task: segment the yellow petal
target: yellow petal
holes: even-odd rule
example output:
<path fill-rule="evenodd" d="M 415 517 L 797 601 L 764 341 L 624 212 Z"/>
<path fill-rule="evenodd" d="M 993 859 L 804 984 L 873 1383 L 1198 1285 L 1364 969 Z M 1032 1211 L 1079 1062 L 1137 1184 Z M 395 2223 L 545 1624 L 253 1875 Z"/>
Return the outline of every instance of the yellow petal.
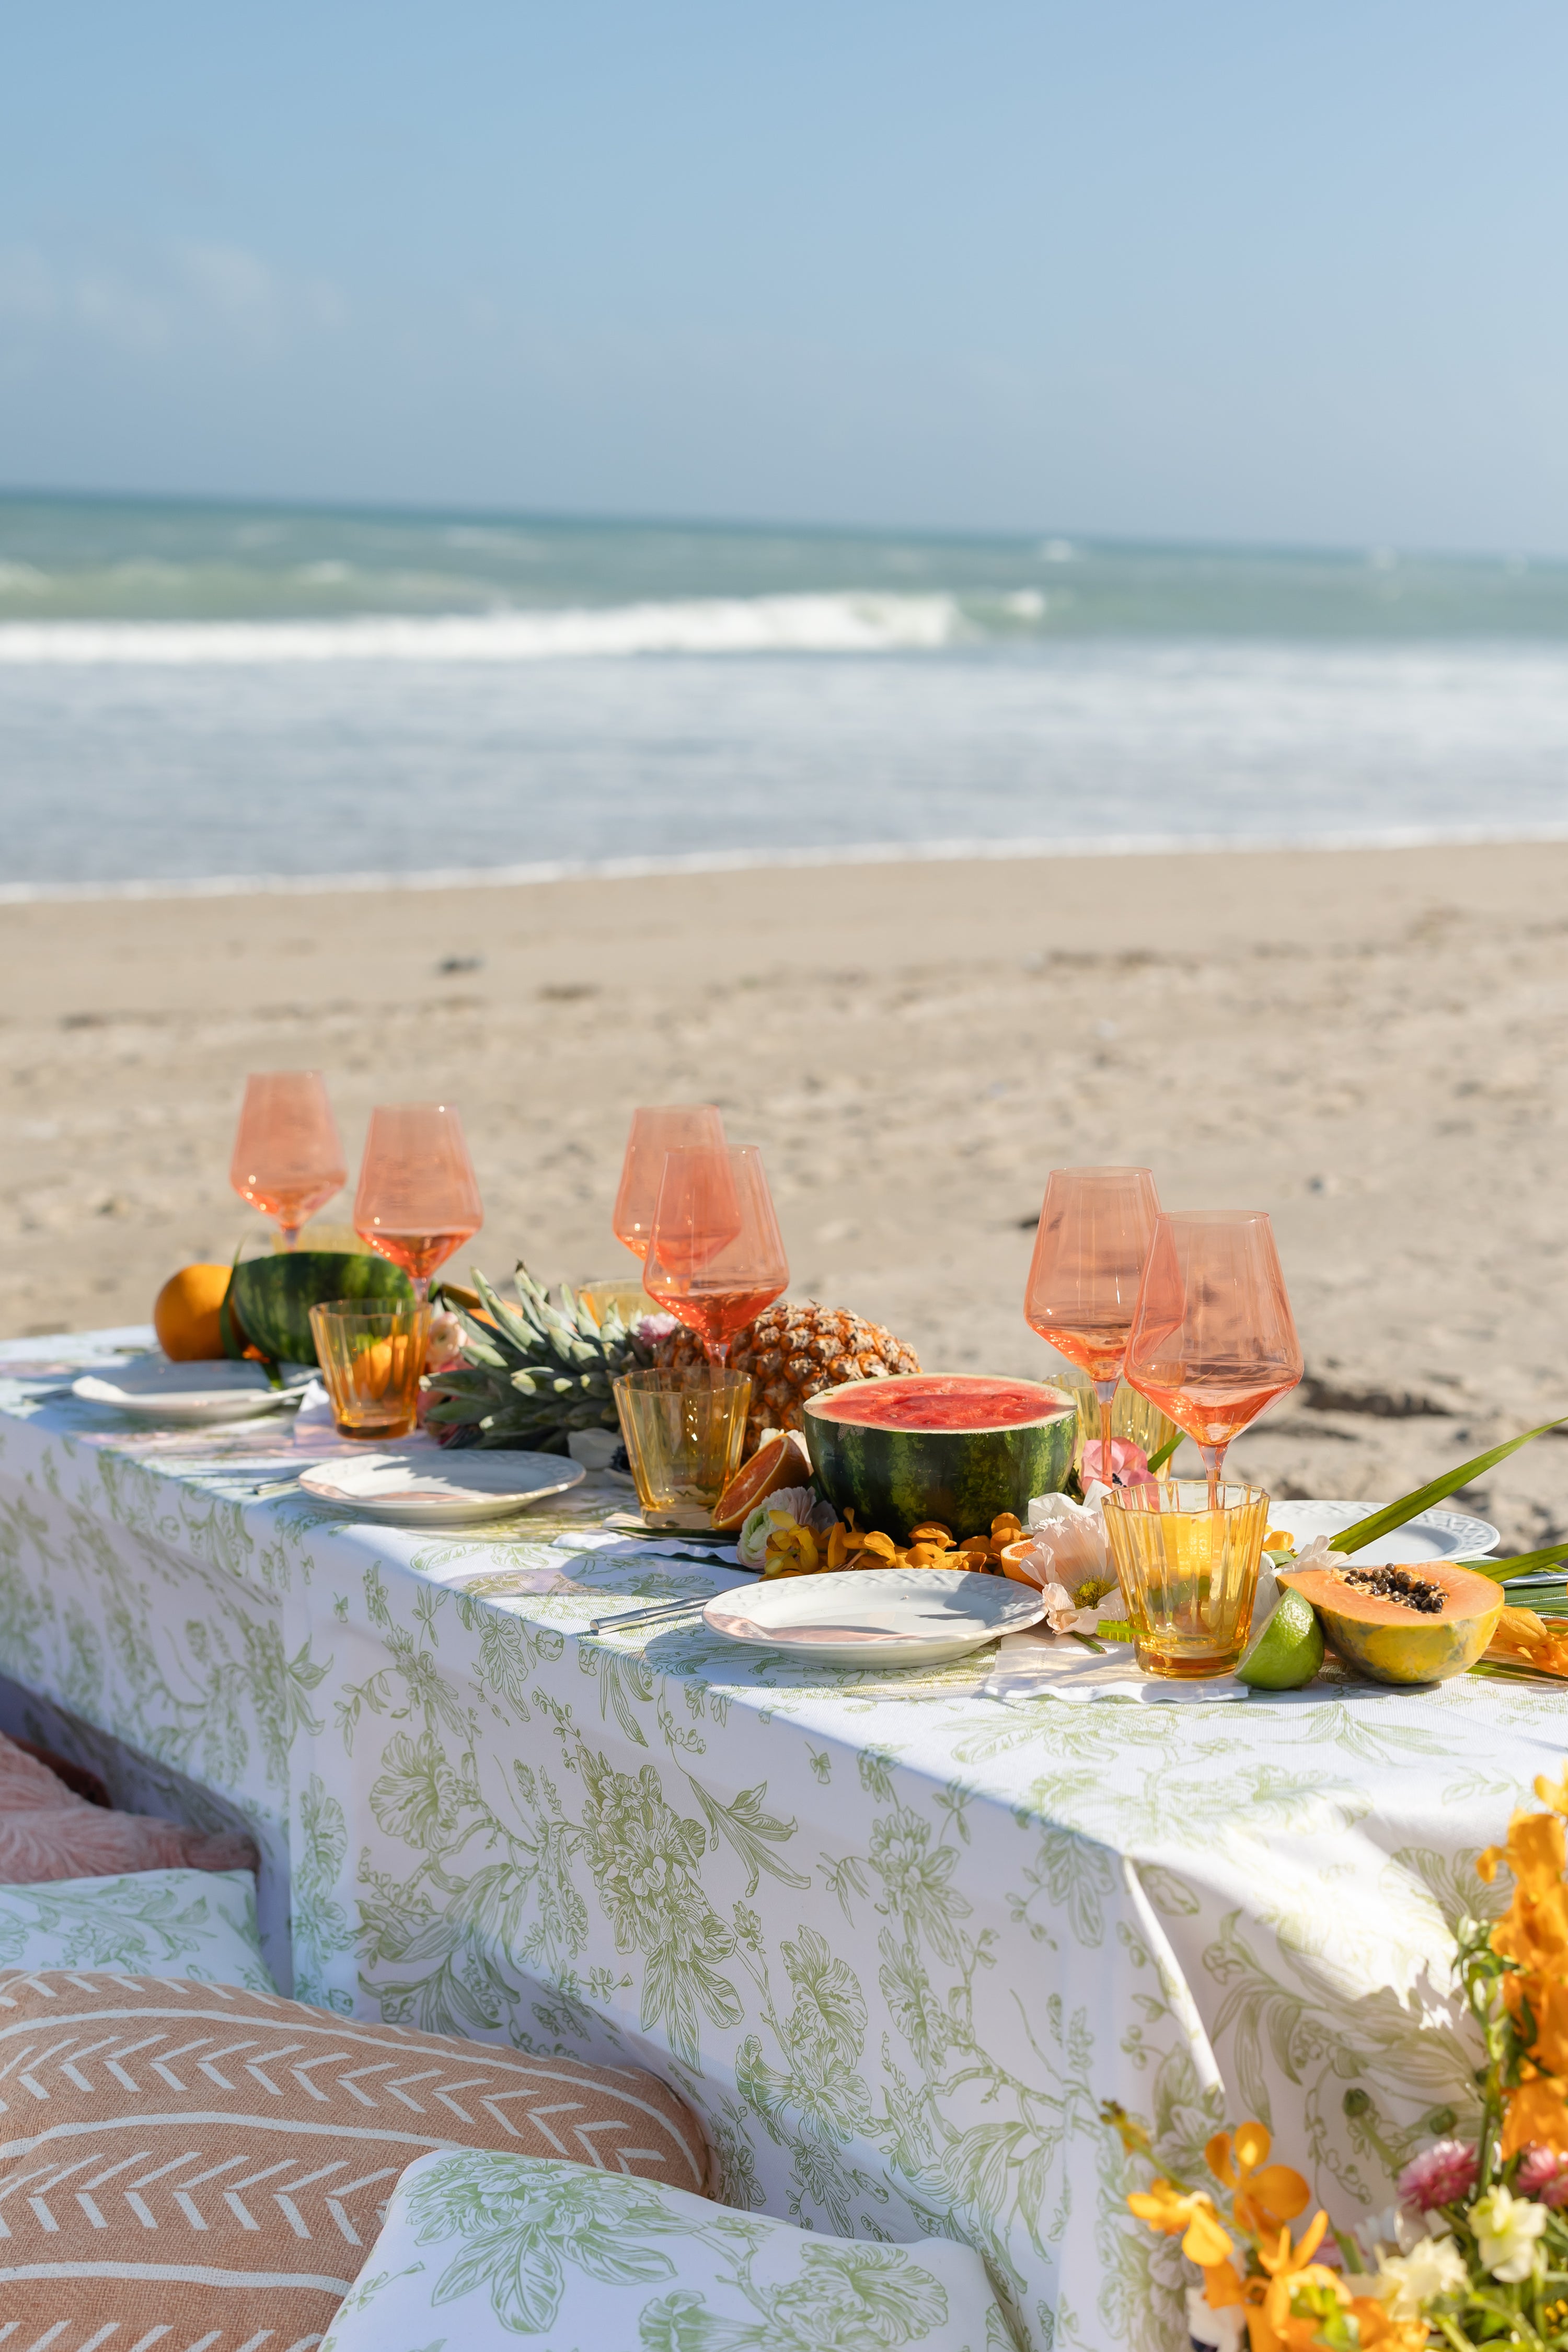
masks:
<path fill-rule="evenodd" d="M 1230 2133 L 1222 2132 L 1210 2138 L 1205 2147 L 1205 2159 L 1211 2171 L 1225 2185 L 1234 2187 L 1237 2183 L 1237 2175 L 1232 2162 Z"/>
<path fill-rule="evenodd" d="M 1308 2183 L 1294 2168 L 1274 2164 L 1251 2174 L 1247 2184 L 1249 2195 L 1280 2221 L 1293 2220 L 1307 2205 L 1310 2196 Z"/>
<path fill-rule="evenodd" d="M 1240 2124 L 1235 2134 L 1236 2155 L 1238 2165 L 1249 2170 L 1266 2162 L 1271 2147 L 1271 2136 L 1266 2126 L 1254 2119 Z"/>

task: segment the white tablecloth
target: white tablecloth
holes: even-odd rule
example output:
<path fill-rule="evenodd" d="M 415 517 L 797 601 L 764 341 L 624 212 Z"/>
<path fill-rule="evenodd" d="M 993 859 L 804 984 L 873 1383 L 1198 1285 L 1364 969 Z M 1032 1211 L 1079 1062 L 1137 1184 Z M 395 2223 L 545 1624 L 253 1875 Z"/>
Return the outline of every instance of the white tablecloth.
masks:
<path fill-rule="evenodd" d="M 1568 1729 L 1555 1692 L 1472 1679 L 1410 1696 L 1335 1685 L 1289 1700 L 1171 1706 L 1005 1705 L 981 1695 L 990 1654 L 918 1679 L 795 1666 L 687 1628 L 595 1641 L 584 1629 L 608 1603 L 732 1583 L 725 1570 L 651 1556 L 576 1520 L 519 1521 L 493 1537 L 438 1538 L 346 1522 L 299 1496 L 255 1496 L 287 1429 L 149 1434 L 61 1392 L 65 1368 L 107 1354 L 115 1334 L 0 1349 L 0 1670 L 38 1699 L 11 1697 L 9 1717 L 110 1770 L 122 1798 L 174 1811 L 199 1802 L 249 1824 L 265 1850 L 264 1927 L 272 1963 L 302 1998 L 357 2014 L 657 2067 L 694 2099 L 724 2154 L 730 2200 L 844 2235 L 959 2235 L 983 2251 L 1023 2344 L 1108 2351 L 1181 2344 L 1179 2257 L 1125 2215 L 1123 2160 L 1097 2115 L 1108 2096 L 1148 2116 L 1169 2160 L 1191 2174 L 1216 2122 L 1258 2115 L 1342 2222 L 1389 2200 L 1384 2160 L 1468 2108 L 1473 2053 L 1449 2000 L 1447 1919 L 1485 1901 L 1471 1865 L 1538 1770 L 1560 1769 Z"/>

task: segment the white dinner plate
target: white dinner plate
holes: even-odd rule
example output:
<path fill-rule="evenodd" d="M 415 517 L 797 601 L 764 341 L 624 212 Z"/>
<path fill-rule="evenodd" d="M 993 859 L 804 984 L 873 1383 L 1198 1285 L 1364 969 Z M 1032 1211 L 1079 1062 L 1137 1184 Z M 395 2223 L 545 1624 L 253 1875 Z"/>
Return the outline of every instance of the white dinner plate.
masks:
<path fill-rule="evenodd" d="M 132 1360 L 103 1374 L 87 1373 L 70 1384 L 76 1397 L 143 1419 L 181 1425 L 217 1423 L 256 1417 L 299 1404 L 304 1384 L 313 1376 L 308 1370 L 286 1367 L 283 1389 L 271 1388 L 260 1365 L 248 1361 L 173 1362 L 160 1354 Z"/>
<path fill-rule="evenodd" d="M 464 1448 L 452 1453 L 433 1446 L 376 1452 L 321 1463 L 300 1473 L 299 1486 L 315 1499 L 384 1522 L 411 1527 L 448 1528 L 496 1520 L 513 1515 L 543 1497 L 565 1492 L 584 1481 L 584 1469 L 566 1457 L 518 1451 Z"/>
<path fill-rule="evenodd" d="M 1422 1559 L 1456 1560 L 1489 1556 L 1500 1540 L 1499 1530 L 1476 1517 L 1436 1507 L 1416 1515 L 1394 1532 L 1357 1550 L 1356 1561 L 1368 1566 L 1406 1563 Z M 1321 1534 L 1331 1538 L 1372 1514 L 1379 1507 L 1368 1503 L 1312 1499 L 1277 1502 L 1271 1506 L 1270 1530 L 1290 1531 L 1300 1550 Z"/>
<path fill-rule="evenodd" d="M 844 1664 L 896 1666 L 942 1663 L 1040 1622 L 1047 1607 L 1041 1593 L 1013 1581 L 972 1571 L 892 1568 L 874 1570 L 844 1570 L 776 1580 L 710 1599 L 702 1614 L 711 1631 L 749 1645 L 785 1651 L 794 1656 Z"/>

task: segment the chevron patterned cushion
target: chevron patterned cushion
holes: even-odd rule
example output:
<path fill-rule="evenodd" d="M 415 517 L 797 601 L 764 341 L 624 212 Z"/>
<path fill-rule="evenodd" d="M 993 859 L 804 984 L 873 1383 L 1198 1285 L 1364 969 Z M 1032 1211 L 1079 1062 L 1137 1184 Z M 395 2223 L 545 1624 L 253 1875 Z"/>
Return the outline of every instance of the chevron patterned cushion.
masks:
<path fill-rule="evenodd" d="M 47 2343 L 50 2352 L 302 2352 L 318 2342 L 364 2262 L 400 2172 L 418 2156 L 440 2149 L 508 2150 L 708 2194 L 710 2158 L 699 2123 L 677 2095 L 652 2075 L 547 2059 L 408 2030 L 346 2021 L 317 2008 L 237 1989 L 144 1977 L 0 1971 L 0 2324 L 6 2349 Z"/>

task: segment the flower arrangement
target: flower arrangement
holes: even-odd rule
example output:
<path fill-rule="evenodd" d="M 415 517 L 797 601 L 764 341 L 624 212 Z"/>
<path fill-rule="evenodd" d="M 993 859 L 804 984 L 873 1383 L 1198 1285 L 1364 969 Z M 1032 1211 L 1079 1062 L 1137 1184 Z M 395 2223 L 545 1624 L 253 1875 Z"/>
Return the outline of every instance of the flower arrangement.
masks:
<path fill-rule="evenodd" d="M 1494 1924 L 1466 1918 L 1457 1931 L 1456 1978 L 1483 2042 L 1479 2127 L 1474 2141 L 1440 2138 L 1399 2173 L 1397 2205 L 1352 2233 L 1336 2230 L 1321 2209 L 1296 2240 L 1291 2230 L 1310 2201 L 1303 2176 L 1269 2160 L 1270 2134 L 1256 2121 L 1214 2137 L 1205 2151 L 1213 2185 L 1194 2187 L 1163 2172 L 1128 2197 L 1129 2209 L 1152 2231 L 1175 2238 L 1202 2275 L 1187 2298 L 1194 2342 L 1257 2352 L 1427 2352 L 1428 2347 L 1465 2352 L 1497 2344 L 1532 2352 L 1568 2352 L 1568 1769 L 1561 1781 L 1535 1780 L 1543 1811 L 1514 1812 L 1504 1844 L 1483 1853 L 1477 1866 L 1488 1885 L 1502 1868 L 1512 1875 L 1512 1901 Z M 1112 2104 L 1103 2111 L 1130 2157 L 1154 2160 L 1146 2127 Z"/>

